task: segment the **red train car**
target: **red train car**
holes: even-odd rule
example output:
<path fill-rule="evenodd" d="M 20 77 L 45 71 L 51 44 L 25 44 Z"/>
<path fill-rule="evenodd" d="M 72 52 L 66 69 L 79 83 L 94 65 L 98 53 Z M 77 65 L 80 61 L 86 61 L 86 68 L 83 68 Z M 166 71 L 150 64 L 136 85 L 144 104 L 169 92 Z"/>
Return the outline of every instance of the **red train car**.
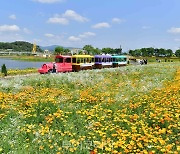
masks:
<path fill-rule="evenodd" d="M 55 57 L 55 61 L 56 62 L 52 63 L 43 64 L 41 68 L 38 69 L 38 72 L 42 74 L 54 72 L 71 72 L 72 70 L 72 57 L 70 56 L 66 56 L 58 55 Z"/>

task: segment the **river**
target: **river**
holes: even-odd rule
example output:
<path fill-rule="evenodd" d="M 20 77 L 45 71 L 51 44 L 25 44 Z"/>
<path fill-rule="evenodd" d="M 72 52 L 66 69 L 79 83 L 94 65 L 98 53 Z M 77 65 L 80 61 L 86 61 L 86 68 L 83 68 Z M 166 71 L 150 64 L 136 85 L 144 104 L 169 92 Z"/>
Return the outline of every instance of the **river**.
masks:
<path fill-rule="evenodd" d="M 46 63 L 48 62 L 31 62 L 23 61 L 15 60 L 4 58 L 0 58 L 0 67 L 4 64 L 6 65 L 7 69 L 19 69 L 34 68 L 40 68 L 42 64 Z"/>

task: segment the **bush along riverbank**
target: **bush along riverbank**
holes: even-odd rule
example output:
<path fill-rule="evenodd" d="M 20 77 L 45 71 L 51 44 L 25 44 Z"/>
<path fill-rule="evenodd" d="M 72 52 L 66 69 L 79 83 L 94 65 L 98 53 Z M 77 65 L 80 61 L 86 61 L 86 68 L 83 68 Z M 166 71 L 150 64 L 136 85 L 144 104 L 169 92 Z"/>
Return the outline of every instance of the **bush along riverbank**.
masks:
<path fill-rule="evenodd" d="M 152 64 L 141 66 L 131 66 L 107 69 L 83 71 L 79 72 L 39 75 L 28 77 L 15 77 L 7 81 L 4 79 L 0 80 L 0 139 L 0 153 L 83 153 L 172 153 L 176 153 L 180 150 L 179 133 L 180 89 L 180 72 L 178 63 L 160 64 Z"/>

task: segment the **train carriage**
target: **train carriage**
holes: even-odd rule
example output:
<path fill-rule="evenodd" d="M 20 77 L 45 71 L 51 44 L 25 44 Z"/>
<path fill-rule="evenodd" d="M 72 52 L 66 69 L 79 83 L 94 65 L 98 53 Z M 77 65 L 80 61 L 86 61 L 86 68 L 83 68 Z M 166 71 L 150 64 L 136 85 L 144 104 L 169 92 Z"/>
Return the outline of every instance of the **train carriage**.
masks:
<path fill-rule="evenodd" d="M 71 56 L 67 56 L 57 55 L 55 58 L 55 63 L 51 63 L 43 64 L 42 67 L 38 69 L 38 72 L 42 74 L 54 72 L 71 72 L 72 70 L 72 58 Z"/>
<path fill-rule="evenodd" d="M 112 63 L 113 67 L 126 66 L 127 64 L 127 57 L 123 55 L 116 55 L 112 56 Z"/>
<path fill-rule="evenodd" d="M 104 68 L 108 68 L 112 67 L 112 56 L 110 55 L 96 55 L 94 56 L 95 60 L 95 68 L 99 69 Z"/>
<path fill-rule="evenodd" d="M 81 70 L 93 69 L 94 65 L 94 57 L 90 55 L 73 55 L 72 58 L 72 70 L 77 72 Z"/>

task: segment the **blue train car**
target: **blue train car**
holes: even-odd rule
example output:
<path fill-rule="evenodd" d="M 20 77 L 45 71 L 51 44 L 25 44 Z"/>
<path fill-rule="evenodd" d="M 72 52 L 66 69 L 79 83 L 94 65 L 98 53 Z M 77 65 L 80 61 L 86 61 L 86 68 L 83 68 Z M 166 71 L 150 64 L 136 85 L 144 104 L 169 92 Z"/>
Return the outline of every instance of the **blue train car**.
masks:
<path fill-rule="evenodd" d="M 127 57 L 123 55 L 116 55 L 112 56 L 112 65 L 113 67 L 126 66 L 127 64 Z"/>

